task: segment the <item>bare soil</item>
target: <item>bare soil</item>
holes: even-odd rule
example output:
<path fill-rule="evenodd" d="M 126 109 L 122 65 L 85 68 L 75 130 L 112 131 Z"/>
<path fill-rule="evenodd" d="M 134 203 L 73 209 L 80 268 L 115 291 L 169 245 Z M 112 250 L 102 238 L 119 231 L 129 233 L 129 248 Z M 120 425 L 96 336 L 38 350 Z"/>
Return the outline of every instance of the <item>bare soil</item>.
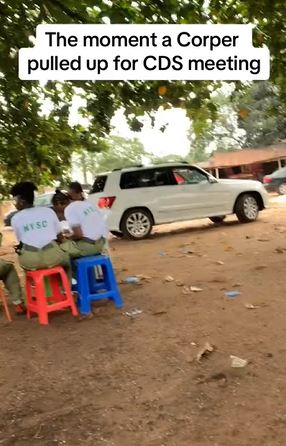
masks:
<path fill-rule="evenodd" d="M 111 241 L 112 257 L 119 282 L 128 276 L 143 274 L 151 278 L 141 280 L 139 285 L 120 285 L 126 308 L 116 311 L 110 302 L 95 306 L 95 319 L 79 323 L 68 313 L 51 315 L 49 327 L 41 327 L 35 319 L 15 318 L 12 324 L 6 323 L 2 313 L 0 319 L 0 444 L 6 446 L 66 445 L 71 446 L 201 446 L 285 446 L 286 430 L 285 376 L 286 360 L 286 287 L 285 283 L 286 245 L 286 204 L 277 199 L 271 209 L 262 213 L 255 224 L 240 225 L 231 217 L 221 227 L 205 221 L 158 228 L 152 238 L 143 242 Z M 232 368 L 230 354 L 248 360 L 244 368 Z M 13 258 L 11 231 L 5 231 L 7 258 Z M 196 356 L 207 341 L 214 349 L 197 362 Z M 225 297 L 225 291 L 238 290 L 241 294 L 235 298 Z M 142 310 L 136 317 L 129 317 L 124 313 L 134 308 Z M 187 292 L 184 286 L 202 288 L 200 292 Z M 174 277 L 174 281 L 164 282 L 166 276 Z"/>

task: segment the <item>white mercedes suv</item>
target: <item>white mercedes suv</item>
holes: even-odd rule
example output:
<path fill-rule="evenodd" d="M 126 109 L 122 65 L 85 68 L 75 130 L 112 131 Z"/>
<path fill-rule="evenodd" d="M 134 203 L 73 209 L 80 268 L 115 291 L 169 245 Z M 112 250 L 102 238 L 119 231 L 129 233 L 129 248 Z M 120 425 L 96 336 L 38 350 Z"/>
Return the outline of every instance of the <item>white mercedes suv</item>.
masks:
<path fill-rule="evenodd" d="M 268 206 L 268 196 L 264 187 L 259 181 L 245 180 L 229 180 L 217 179 L 197 166 L 184 163 L 170 163 L 158 165 L 129 167 L 98 175 L 95 180 L 88 199 L 104 211 L 110 232 L 116 235 L 122 235 L 128 239 L 137 240 L 147 237 L 150 233 L 154 225 L 205 218 L 209 218 L 216 223 L 222 222 L 226 215 L 236 214 L 239 221 L 244 223 L 256 221 L 260 210 Z"/>

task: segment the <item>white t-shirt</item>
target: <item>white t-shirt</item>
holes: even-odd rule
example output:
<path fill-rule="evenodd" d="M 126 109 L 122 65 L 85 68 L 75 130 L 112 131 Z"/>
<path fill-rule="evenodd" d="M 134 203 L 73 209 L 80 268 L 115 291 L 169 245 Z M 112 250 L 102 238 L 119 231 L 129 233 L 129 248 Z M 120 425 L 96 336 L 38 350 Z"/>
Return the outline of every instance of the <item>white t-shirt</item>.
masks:
<path fill-rule="evenodd" d="M 86 200 L 82 201 L 75 201 L 71 203 L 66 207 L 64 212 L 66 220 L 71 228 L 72 229 L 80 226 L 84 237 L 88 238 L 92 240 L 96 240 L 102 237 L 107 238 L 108 234 L 108 230 L 101 212 L 99 209 Z"/>
<path fill-rule="evenodd" d="M 67 231 L 71 231 L 71 229 L 67 221 L 66 220 L 62 220 L 61 222 L 60 220 L 60 224 L 61 230 L 62 232 Z"/>
<path fill-rule="evenodd" d="M 52 241 L 56 240 L 57 236 L 61 231 L 60 223 L 54 211 L 50 208 L 37 206 L 20 211 L 15 214 L 11 220 L 11 224 L 18 240 L 23 243 L 37 248 L 41 248 L 48 244 Z"/>

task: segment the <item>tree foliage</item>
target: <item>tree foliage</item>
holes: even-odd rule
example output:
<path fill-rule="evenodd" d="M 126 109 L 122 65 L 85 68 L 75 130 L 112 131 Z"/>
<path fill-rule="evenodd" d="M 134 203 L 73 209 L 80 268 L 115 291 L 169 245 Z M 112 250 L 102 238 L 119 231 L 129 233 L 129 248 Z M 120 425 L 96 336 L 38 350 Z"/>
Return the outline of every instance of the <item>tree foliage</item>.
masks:
<path fill-rule="evenodd" d="M 254 30 L 254 38 L 253 40 L 254 46 L 260 46 L 264 44 L 269 47 L 271 58 L 271 74 L 270 78 L 273 83 L 280 88 L 280 92 L 283 98 L 284 105 L 286 102 L 286 97 L 285 72 L 286 68 L 285 47 L 286 19 L 286 0 L 210 0 L 208 8 L 208 14 L 213 23 L 232 23 L 236 24 L 245 23 L 252 23 L 257 26 Z"/>
<path fill-rule="evenodd" d="M 105 148 L 99 153 L 93 153 L 85 150 L 80 152 L 79 156 L 77 156 L 77 165 L 81 170 L 85 178 L 85 182 L 89 182 L 87 180 L 88 174 L 92 177 L 98 173 L 106 172 L 115 169 L 119 169 L 125 167 L 142 164 L 144 160 L 149 160 L 150 154 L 146 152 L 141 142 L 137 138 L 130 139 L 117 136 L 111 136 L 105 139 Z"/>
<path fill-rule="evenodd" d="M 239 121 L 236 106 L 232 94 L 233 88 L 226 88 L 226 86 L 231 87 L 231 85 L 225 85 L 220 89 L 219 89 L 212 94 L 212 99 L 217 109 L 217 113 L 215 119 L 207 121 L 204 131 L 196 136 L 193 131 L 191 126 L 189 133 L 189 138 L 191 146 L 189 157 L 194 162 L 199 162 L 207 159 L 211 151 L 226 151 L 240 148 L 243 146 L 245 139 L 245 131 L 239 127 Z"/>
<path fill-rule="evenodd" d="M 237 105 L 239 119 L 238 124 L 245 132 L 245 137 L 243 143 L 244 147 L 261 147 L 270 145 L 275 143 L 282 139 L 286 139 L 286 111 L 280 97 L 279 92 L 275 86 L 269 82 L 259 82 L 251 85 L 242 93 L 237 94 L 234 100 Z"/>
<path fill-rule="evenodd" d="M 111 136 L 105 139 L 105 146 L 104 150 L 97 154 L 84 150 L 80 151 L 75 157 L 75 166 L 80 170 L 85 182 L 93 181 L 94 176 L 98 173 L 106 172 L 111 170 L 129 167 L 144 164 L 156 164 L 174 162 L 179 162 L 186 159 L 178 155 L 173 154 L 162 156 L 157 156 L 146 151 L 142 143 L 136 138 L 126 138 L 119 136 Z"/>
<path fill-rule="evenodd" d="M 264 147 L 278 142 L 286 137 L 286 111 L 278 90 L 270 81 L 262 81 L 250 84 L 241 91 L 233 91 L 231 94 L 219 89 L 213 96 L 213 100 L 218 110 L 216 118 L 208 121 L 204 132 L 196 137 L 190 129 L 189 138 L 191 145 L 190 156 L 193 161 L 202 161 L 209 156 L 210 151 L 225 151 L 243 148 L 249 148 Z"/>

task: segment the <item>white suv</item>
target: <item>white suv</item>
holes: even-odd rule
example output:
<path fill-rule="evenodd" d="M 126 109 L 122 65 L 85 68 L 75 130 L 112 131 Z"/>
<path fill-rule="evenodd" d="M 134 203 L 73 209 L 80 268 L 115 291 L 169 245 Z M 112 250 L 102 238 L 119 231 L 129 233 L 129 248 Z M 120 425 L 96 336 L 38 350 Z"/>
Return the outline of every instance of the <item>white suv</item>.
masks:
<path fill-rule="evenodd" d="M 235 213 L 241 222 L 251 222 L 257 219 L 259 211 L 267 207 L 268 200 L 266 190 L 260 182 L 249 180 L 218 180 L 200 168 L 186 163 L 173 163 L 145 167 L 139 166 L 115 170 L 109 173 L 101 174 L 96 177 L 88 199 L 105 212 L 108 226 L 111 233 L 135 240 L 142 239 L 149 235 L 154 225 L 209 217 L 215 223 L 222 222 L 226 215 Z"/>

